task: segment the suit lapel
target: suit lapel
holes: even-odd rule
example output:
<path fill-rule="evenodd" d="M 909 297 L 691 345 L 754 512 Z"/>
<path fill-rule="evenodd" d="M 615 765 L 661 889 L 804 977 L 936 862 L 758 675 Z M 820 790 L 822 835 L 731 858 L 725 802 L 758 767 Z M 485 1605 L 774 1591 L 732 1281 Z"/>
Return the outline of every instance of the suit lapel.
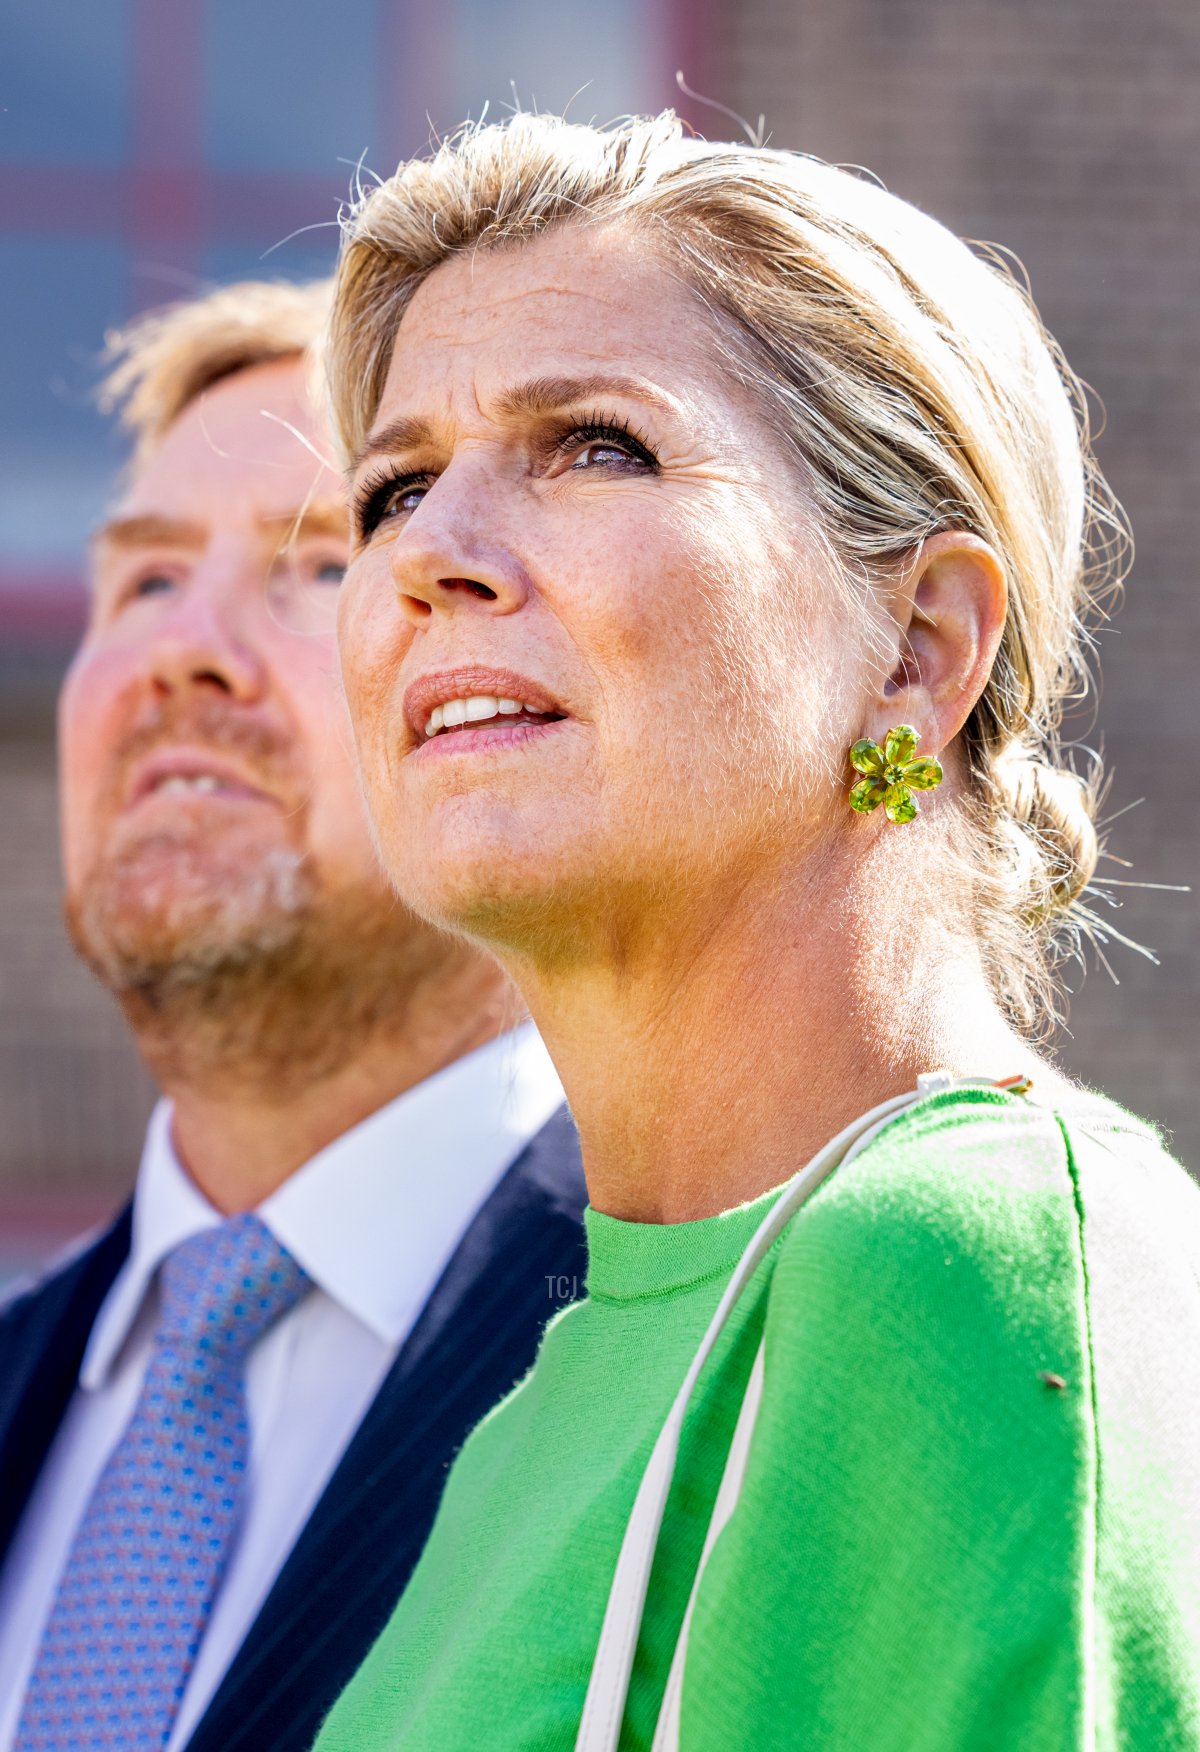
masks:
<path fill-rule="evenodd" d="M 101 1305 L 130 1249 L 131 1204 L 96 1242 L 50 1276 L 25 1291 L 18 1290 L 0 1311 L 0 1561 L 4 1559 L 30 1494 L 73 1393 L 90 1333 Z"/>
<path fill-rule="evenodd" d="M 563 1108 L 519 1156 L 469 1227 L 308 1522 L 230 1669 L 188 1744 L 188 1752 L 251 1752 L 269 1743 L 273 1752 L 307 1752 L 325 1715 L 385 1624 L 424 1546 L 451 1460 L 474 1425 L 531 1366 L 545 1322 L 557 1308 L 583 1294 L 585 1258 L 581 1217 L 586 1195 L 573 1123 Z"/>

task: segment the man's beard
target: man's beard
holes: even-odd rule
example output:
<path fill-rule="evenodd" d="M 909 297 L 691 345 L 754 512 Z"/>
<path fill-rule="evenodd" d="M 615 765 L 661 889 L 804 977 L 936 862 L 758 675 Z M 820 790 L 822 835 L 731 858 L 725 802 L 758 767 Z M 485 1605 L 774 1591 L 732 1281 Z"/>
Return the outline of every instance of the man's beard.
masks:
<path fill-rule="evenodd" d="M 114 752 L 112 776 L 97 817 L 112 824 L 110 836 L 66 896 L 66 921 L 76 949 L 120 1003 L 152 1069 L 160 1076 L 219 1076 L 280 1092 L 331 1073 L 360 1053 L 368 1036 L 402 1023 L 416 982 L 446 958 L 449 944 L 400 906 L 380 875 L 334 884 L 302 847 L 307 794 L 289 738 L 215 701 L 193 701 L 185 711 L 163 702 L 144 715 Z M 137 761 L 172 739 L 233 754 L 285 801 L 286 838 L 263 844 L 249 816 L 243 833 L 234 804 L 215 831 L 204 826 L 208 806 L 145 832 L 123 817 L 122 806 Z"/>
<path fill-rule="evenodd" d="M 352 1060 L 379 1031 L 401 1027 L 415 983 L 448 952 L 448 942 L 413 919 L 382 886 L 364 882 L 333 894 L 324 891 L 310 860 L 283 848 L 265 854 L 255 869 L 228 870 L 223 881 L 203 847 L 175 846 L 171 857 L 152 842 L 140 844 L 90 876 L 65 902 L 68 928 L 78 952 L 119 1001 L 149 1063 L 160 1079 L 220 1076 L 243 1087 L 269 1087 L 278 1094 L 330 1075 Z"/>
<path fill-rule="evenodd" d="M 161 835 L 140 842 L 93 869 L 66 901 L 67 924 L 76 948 L 98 977 L 117 997 L 136 993 L 158 1000 L 240 974 L 260 962 L 293 952 L 311 924 L 317 887 L 311 864 L 290 848 L 280 847 L 262 855 L 255 868 L 220 869 L 220 856 L 191 837 Z"/>

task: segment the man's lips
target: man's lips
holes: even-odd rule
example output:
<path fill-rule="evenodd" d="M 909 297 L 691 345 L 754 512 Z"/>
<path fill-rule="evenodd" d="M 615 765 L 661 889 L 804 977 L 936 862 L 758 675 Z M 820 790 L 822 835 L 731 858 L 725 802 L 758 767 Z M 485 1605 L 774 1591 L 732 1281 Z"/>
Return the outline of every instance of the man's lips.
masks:
<path fill-rule="evenodd" d="M 206 799 L 236 802 L 277 802 L 272 794 L 253 782 L 224 757 L 199 749 L 158 750 L 135 768 L 128 794 L 128 808 L 156 798 L 177 797 L 185 800 Z"/>
<path fill-rule="evenodd" d="M 461 748 L 510 745 L 559 723 L 568 715 L 558 701 L 541 683 L 512 670 L 472 666 L 426 674 L 412 682 L 404 693 L 403 711 L 414 751 L 435 743 L 444 748 L 452 744 Z"/>

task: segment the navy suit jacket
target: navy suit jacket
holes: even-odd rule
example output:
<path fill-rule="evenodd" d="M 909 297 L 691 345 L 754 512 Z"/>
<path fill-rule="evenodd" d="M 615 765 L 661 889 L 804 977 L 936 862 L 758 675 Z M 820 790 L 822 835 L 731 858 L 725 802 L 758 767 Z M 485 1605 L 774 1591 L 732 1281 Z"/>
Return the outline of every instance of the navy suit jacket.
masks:
<path fill-rule="evenodd" d="M 472 1427 L 531 1366 L 545 1323 L 557 1308 L 583 1294 L 585 1258 L 581 1218 L 586 1196 L 575 1128 L 565 1108 L 559 1110 L 510 1167 L 472 1222 L 325 1489 L 188 1744 L 188 1752 L 308 1752 L 324 1717 L 382 1629 L 422 1550 L 435 1514 L 449 1464 Z M 129 1207 L 102 1237 L 70 1263 L 0 1310 L 0 1563 L 72 1394 L 94 1319 L 130 1248 Z"/>

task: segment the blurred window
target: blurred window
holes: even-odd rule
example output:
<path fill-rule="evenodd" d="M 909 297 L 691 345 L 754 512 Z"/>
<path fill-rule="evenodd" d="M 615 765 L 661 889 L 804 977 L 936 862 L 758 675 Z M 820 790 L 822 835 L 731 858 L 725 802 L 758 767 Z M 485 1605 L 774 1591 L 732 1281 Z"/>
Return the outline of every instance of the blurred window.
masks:
<path fill-rule="evenodd" d="M 3 95 L 0 105 L 0 160 L 24 162 L 32 160 L 107 165 L 122 164 L 130 155 L 131 109 L 130 0 L 3 0 Z"/>
<path fill-rule="evenodd" d="M 78 562 L 82 541 L 103 507 L 114 470 L 123 454 L 120 442 L 91 404 L 105 329 L 124 317 L 128 292 L 128 252 L 120 241 L 63 237 L 0 236 L 0 332 L 7 338 L 2 354 L 0 445 L 0 564 Z"/>
<path fill-rule="evenodd" d="M 206 156 L 213 167 L 290 174 L 333 173 L 342 157 L 353 162 L 376 141 L 376 88 L 379 77 L 379 15 L 383 4 L 395 5 L 398 0 L 288 0 L 209 0 L 205 76 L 208 94 Z"/>
<path fill-rule="evenodd" d="M 304 281 L 332 274 L 336 261 L 338 233 L 335 217 L 336 200 L 329 200 L 321 210 L 314 207 L 314 223 L 329 219 L 329 227 L 303 232 L 293 238 L 270 235 L 270 223 L 264 215 L 261 243 L 219 242 L 211 244 L 202 255 L 202 271 L 204 280 L 213 284 L 224 284 L 244 280 L 271 280 Z"/>
<path fill-rule="evenodd" d="M 548 28 L 545 0 L 508 0 L 502 7 L 493 0 L 457 0 L 442 13 L 453 34 L 452 64 L 455 92 L 449 109 L 455 121 L 468 114 L 477 119 L 487 99 L 490 119 L 498 119 L 512 107 L 514 87 L 521 106 L 559 113 L 567 109 L 568 119 L 603 122 L 661 104 L 661 80 L 654 42 L 660 9 L 641 0 L 609 0 L 599 15 L 592 8 L 563 6 L 554 11 L 552 28 Z"/>

